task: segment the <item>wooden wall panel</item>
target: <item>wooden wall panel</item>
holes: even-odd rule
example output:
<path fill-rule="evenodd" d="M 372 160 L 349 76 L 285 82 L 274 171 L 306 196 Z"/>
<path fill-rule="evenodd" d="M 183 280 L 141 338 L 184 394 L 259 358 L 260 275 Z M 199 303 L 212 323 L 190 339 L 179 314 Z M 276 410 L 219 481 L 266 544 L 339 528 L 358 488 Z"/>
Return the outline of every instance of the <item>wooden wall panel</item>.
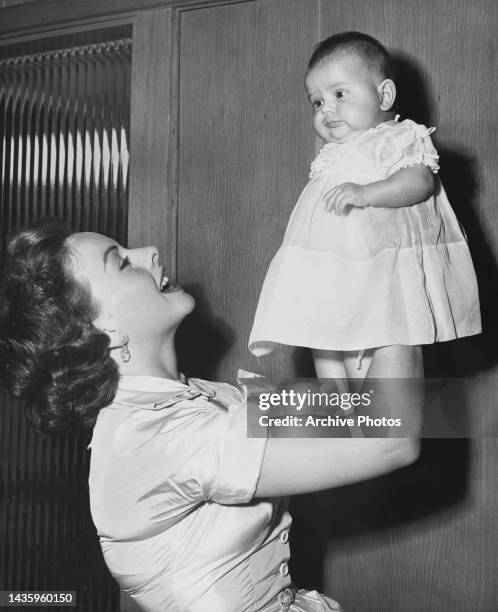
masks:
<path fill-rule="evenodd" d="M 129 23 L 136 17 L 148 11 L 159 10 L 169 7 L 187 8 L 217 4 L 233 4 L 252 0 L 87 0 L 83 2 L 79 0 L 0 0 L 0 39 L 7 37 L 30 35 L 39 31 L 54 31 L 60 27 L 70 27 L 75 25 L 79 28 L 84 27 L 99 27 L 109 21 Z"/>
<path fill-rule="evenodd" d="M 472 356 L 475 372 L 495 367 L 498 326 L 495 314 L 498 305 L 497 296 L 498 227 L 495 202 L 498 191 L 498 139 L 496 131 L 497 113 L 493 96 L 487 95 L 498 87 L 498 44 L 495 36 L 498 23 L 498 5 L 492 0 L 436 2 L 432 0 L 322 0 L 320 38 L 345 30 L 357 29 L 378 37 L 392 52 L 400 69 L 401 91 L 401 114 L 437 127 L 434 139 L 441 156 L 441 176 L 457 215 L 467 231 L 479 279 L 485 327 L 485 333 Z M 472 343 L 461 343 L 469 352 L 473 347 Z"/>
<path fill-rule="evenodd" d="M 186 324 L 180 338 L 190 359 L 183 358 L 182 365 L 185 371 L 232 381 L 238 366 L 281 377 L 294 372 L 291 352 L 281 351 L 270 358 L 258 361 L 248 354 L 247 343 L 259 293 L 267 267 L 282 238 L 288 217 L 306 180 L 309 164 L 314 152 L 314 141 L 310 112 L 303 85 L 303 70 L 316 37 L 317 18 L 316 5 L 302 0 L 272 0 L 183 12 L 181 22 L 179 125 L 178 278 L 197 297 L 198 309 Z"/>
<path fill-rule="evenodd" d="M 492 89 L 496 81 L 496 5 L 490 2 L 367 0 L 323 0 L 320 4 L 308 2 L 269 2 L 191 12 L 183 14 L 180 78 L 180 146 L 178 251 L 179 277 L 199 299 L 199 311 L 188 324 L 184 338 L 196 358 L 185 362 L 185 370 L 226 379 L 232 378 L 238 365 L 279 378 L 304 369 L 293 351 L 282 351 L 259 362 L 247 355 L 246 344 L 259 289 L 269 261 L 281 237 L 289 213 L 306 178 L 306 172 L 314 147 L 305 97 L 299 98 L 303 69 L 314 42 L 334 32 L 355 28 L 375 35 L 394 51 L 400 72 L 401 113 L 439 129 L 435 139 L 441 155 L 442 177 L 458 216 L 467 229 L 479 277 L 485 330 L 484 336 L 430 348 L 426 353 L 428 375 L 477 376 L 478 385 L 468 383 L 460 408 L 482 428 L 491 421 L 496 383 L 496 212 L 496 115 L 491 97 L 482 94 L 483 84 Z M 466 440 L 425 440 L 421 459 L 415 466 L 375 481 L 293 500 L 293 575 L 297 583 L 324 589 L 354 610 L 391 612 L 492 610 L 498 597 L 493 573 L 498 563 L 491 536 L 496 530 L 498 446 L 492 438 L 479 443 Z M 264 41 L 273 27 L 273 46 L 264 48 L 255 41 Z M 283 117 L 294 131 L 281 130 L 275 116 Z"/>
<path fill-rule="evenodd" d="M 28 3 L 38 1 L 36 0 L 2 0 L 1 4 L 0 6 L 4 7 L 21 4 L 26 4 Z"/>
<path fill-rule="evenodd" d="M 497 343 L 497 241 L 498 152 L 496 131 L 497 115 L 493 95 L 498 79 L 496 39 L 498 5 L 490 0 L 438 2 L 430 0 L 321 0 L 320 38 L 345 30 L 360 30 L 376 36 L 393 51 L 401 69 L 402 114 L 437 127 L 435 141 L 441 155 L 441 175 L 457 215 L 467 230 L 479 280 L 485 333 L 480 337 L 434 347 L 426 351 L 427 373 L 460 376 L 476 375 L 478 384 L 467 384 L 461 406 L 483 432 L 496 413 Z M 498 526 L 496 507 L 498 495 L 498 445 L 496 440 L 426 440 L 420 462 L 396 475 L 318 496 L 316 523 L 331 521 L 328 547 L 324 549 L 325 587 L 354 611 L 459 612 L 495 610 L 498 597 L 496 570 L 498 563 L 494 541 Z M 296 512 L 304 517 L 310 499 L 295 504 Z M 323 530 L 308 535 L 313 538 L 323 537 Z"/>
<path fill-rule="evenodd" d="M 176 54 L 174 50 L 172 9 L 162 9 L 141 14 L 137 19 L 133 28 L 132 91 L 131 103 L 130 164 L 130 175 L 128 241 L 130 246 L 153 244 L 157 246 L 166 265 L 174 259 L 175 245 L 175 232 L 173 216 L 175 198 L 172 192 L 175 186 L 173 176 L 175 155 L 170 155 L 171 147 L 176 148 L 175 127 L 172 123 L 172 115 L 174 107 L 172 86 L 176 72 Z"/>

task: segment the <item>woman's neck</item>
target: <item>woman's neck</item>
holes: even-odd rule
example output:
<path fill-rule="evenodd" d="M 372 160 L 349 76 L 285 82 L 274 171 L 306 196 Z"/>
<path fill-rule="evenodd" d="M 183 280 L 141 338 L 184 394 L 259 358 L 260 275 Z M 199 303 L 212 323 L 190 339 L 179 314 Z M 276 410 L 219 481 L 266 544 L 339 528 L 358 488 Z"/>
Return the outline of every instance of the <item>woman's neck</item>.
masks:
<path fill-rule="evenodd" d="M 141 345 L 134 343 L 130 340 L 130 360 L 125 363 L 119 363 L 120 371 L 121 375 L 150 376 L 154 376 L 171 379 L 178 379 L 177 360 L 174 338 L 174 333 L 160 342 L 146 342 Z"/>

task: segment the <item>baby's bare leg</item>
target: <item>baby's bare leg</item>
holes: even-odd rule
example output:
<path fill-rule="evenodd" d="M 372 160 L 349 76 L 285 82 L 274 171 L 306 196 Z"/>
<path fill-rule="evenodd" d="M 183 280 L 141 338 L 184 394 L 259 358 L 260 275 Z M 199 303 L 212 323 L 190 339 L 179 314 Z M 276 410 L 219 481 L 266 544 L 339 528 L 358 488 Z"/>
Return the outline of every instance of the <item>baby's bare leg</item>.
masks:
<path fill-rule="evenodd" d="M 363 351 L 344 351 L 343 356 L 346 373 L 348 380 L 356 382 L 355 389 L 363 382 L 369 371 L 372 362 L 374 351 L 378 349 L 367 349 Z"/>
<path fill-rule="evenodd" d="M 384 396 L 385 405 L 375 407 L 381 412 L 375 414 L 369 409 L 370 416 L 386 416 L 394 418 L 398 416 L 400 406 L 411 406 L 411 409 L 406 411 L 408 416 L 404 418 L 402 429 L 397 430 L 397 435 L 402 437 L 406 430 L 408 437 L 420 429 L 421 416 L 424 397 L 424 388 L 417 381 L 424 378 L 422 350 L 420 346 L 393 345 L 380 347 L 371 350 L 371 360 L 366 375 L 369 380 L 376 381 L 373 386 L 381 393 L 380 397 Z M 359 392 L 364 380 L 354 376 L 354 361 L 346 355 L 345 362 L 352 390 Z"/>
<path fill-rule="evenodd" d="M 318 378 L 327 379 L 334 379 L 329 390 L 331 392 L 347 393 L 350 391 L 349 387 L 348 378 L 344 361 L 345 353 L 341 351 L 331 351 L 312 349 L 316 373 Z M 348 426 L 352 437 L 364 437 L 360 427 L 356 425 Z M 328 387 L 322 387 L 321 391 L 326 392 Z M 340 416 L 344 416 L 349 413 L 345 413 Z"/>
<path fill-rule="evenodd" d="M 418 379 L 424 377 L 422 351 L 420 346 L 392 345 L 365 350 L 360 359 L 357 351 L 344 352 L 344 364 L 348 379 L 362 380 L 367 377 L 372 378 L 397 378 Z"/>
<path fill-rule="evenodd" d="M 347 379 L 347 375 L 344 363 L 342 351 L 312 349 L 312 352 L 317 378 Z"/>

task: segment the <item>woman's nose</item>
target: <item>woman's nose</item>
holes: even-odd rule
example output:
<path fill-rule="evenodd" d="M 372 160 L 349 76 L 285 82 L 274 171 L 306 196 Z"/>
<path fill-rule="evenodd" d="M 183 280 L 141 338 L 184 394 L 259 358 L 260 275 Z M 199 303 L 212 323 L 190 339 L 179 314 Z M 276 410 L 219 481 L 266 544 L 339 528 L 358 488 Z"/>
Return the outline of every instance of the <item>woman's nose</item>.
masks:
<path fill-rule="evenodd" d="M 158 264 L 159 260 L 159 254 L 158 249 L 154 246 L 148 246 L 135 249 L 133 249 L 133 255 L 135 260 L 141 265 L 151 270 Z"/>

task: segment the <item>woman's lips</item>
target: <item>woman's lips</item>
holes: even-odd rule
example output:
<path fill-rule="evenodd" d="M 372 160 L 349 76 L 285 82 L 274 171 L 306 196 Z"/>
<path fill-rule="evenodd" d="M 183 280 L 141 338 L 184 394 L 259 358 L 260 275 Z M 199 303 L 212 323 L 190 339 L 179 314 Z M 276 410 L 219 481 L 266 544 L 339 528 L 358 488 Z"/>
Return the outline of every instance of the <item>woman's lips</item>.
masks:
<path fill-rule="evenodd" d="M 170 281 L 169 277 L 166 274 L 163 267 L 161 270 L 161 275 L 159 283 L 159 289 L 160 293 L 165 294 L 175 292 L 183 289 L 182 287 Z"/>

